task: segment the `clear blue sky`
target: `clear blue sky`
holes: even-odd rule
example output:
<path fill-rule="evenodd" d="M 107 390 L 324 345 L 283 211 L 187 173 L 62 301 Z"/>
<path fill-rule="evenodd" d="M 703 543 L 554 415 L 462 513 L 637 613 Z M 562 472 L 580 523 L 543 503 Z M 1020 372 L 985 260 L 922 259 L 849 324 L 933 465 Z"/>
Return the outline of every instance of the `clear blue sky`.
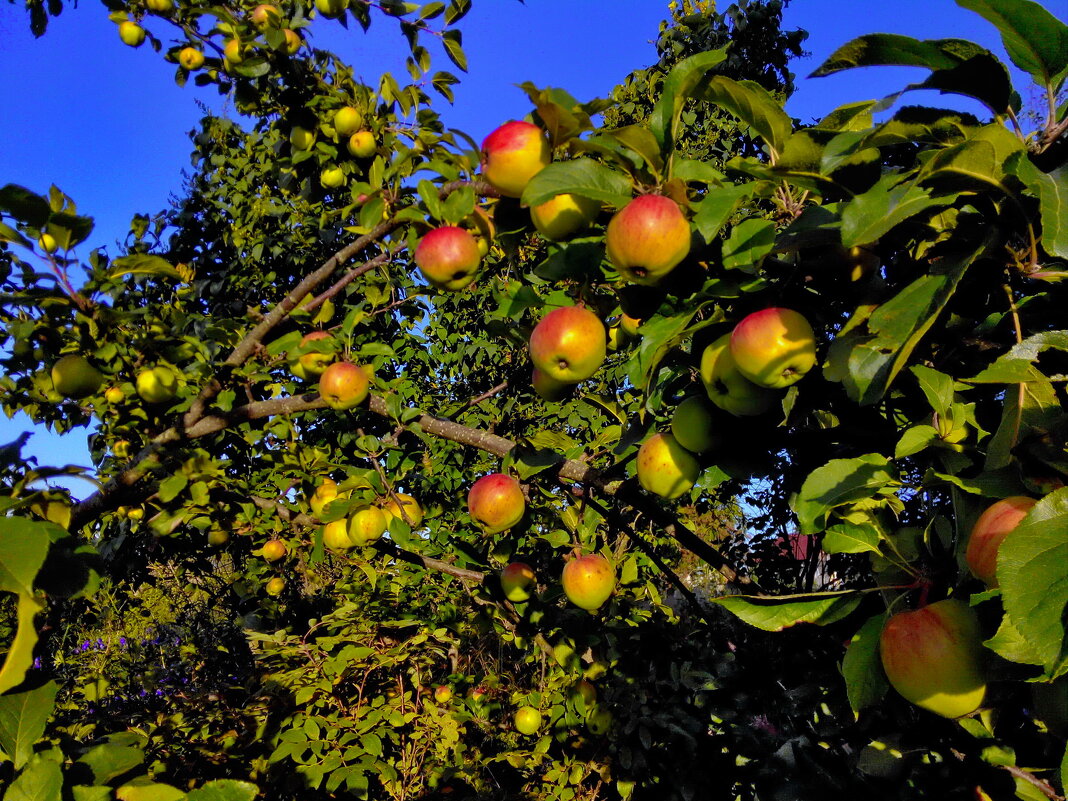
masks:
<path fill-rule="evenodd" d="M 6 97 L 0 135 L 0 184 L 17 183 L 42 193 L 54 182 L 98 222 L 90 245 L 104 246 L 113 257 L 133 213 L 157 213 L 182 186 L 182 170 L 189 170 L 189 133 L 202 115 L 195 99 L 220 112 L 224 107 L 214 90 L 173 84 L 174 68 L 146 46 L 136 50 L 122 44 L 104 8 L 92 2 L 66 8 L 41 40 L 30 35 L 27 15 L 19 6 L 0 0 L 0 69 Z M 455 89 L 456 105 L 437 104 L 449 126 L 465 130 L 477 141 L 503 121 L 528 114 L 530 106 L 516 84 L 529 80 L 540 86 L 561 86 L 581 100 L 603 97 L 632 70 L 653 63 L 659 21 L 667 15 L 664 0 L 498 0 L 478 0 L 461 26 L 470 70 Z M 793 64 L 799 88 L 787 111 L 805 121 L 820 117 L 841 103 L 884 96 L 927 74 L 922 70 L 880 68 L 852 71 L 821 79 L 804 79 L 839 45 L 863 33 L 892 32 L 923 38 L 965 38 L 981 43 L 1007 62 L 998 34 L 983 19 L 948 0 L 796 0 L 786 9 L 784 28 L 806 28 L 808 57 Z M 404 44 L 391 20 L 378 17 L 369 37 L 354 24 L 348 32 L 331 20 L 319 19 L 310 28 L 315 46 L 337 52 L 372 84 L 384 69 L 403 77 Z M 46 464 L 89 463 L 83 431 L 60 439 L 41 432 L 26 449 Z M 978 105 L 959 98 L 938 98 L 936 93 L 916 93 L 905 102 L 949 105 L 984 115 Z M 13 439 L 29 425 L 25 418 L 10 421 L 0 416 L 0 445 Z M 166 42 L 170 36 L 170 26 L 151 19 L 147 25 Z M 1068 15 L 1068 1 L 1045 2 L 1061 19 Z M 1027 98 L 1028 83 L 1014 70 L 1016 86 Z M 435 68 L 452 68 L 438 51 Z M 84 496 L 87 485 L 79 483 L 73 491 Z"/>

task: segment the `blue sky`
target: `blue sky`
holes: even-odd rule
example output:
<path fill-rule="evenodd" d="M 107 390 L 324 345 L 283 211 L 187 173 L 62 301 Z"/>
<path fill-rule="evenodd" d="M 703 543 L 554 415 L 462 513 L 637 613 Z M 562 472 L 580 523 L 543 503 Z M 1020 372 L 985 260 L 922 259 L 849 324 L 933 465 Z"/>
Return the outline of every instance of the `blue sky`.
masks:
<path fill-rule="evenodd" d="M 218 112 L 226 108 L 214 90 L 174 85 L 174 67 L 145 46 L 136 50 L 122 44 L 103 7 L 92 2 L 66 8 L 42 39 L 33 39 L 24 10 L 0 1 L 0 71 L 6 90 L 4 121 L 0 129 L 0 184 L 18 183 L 43 194 L 53 182 L 98 222 L 90 245 L 104 247 L 114 257 L 132 214 L 159 212 L 180 189 L 191 151 L 188 135 L 202 115 L 197 99 Z M 455 89 L 455 105 L 437 104 L 448 125 L 467 131 L 477 142 L 501 122 L 528 114 L 529 104 L 515 85 L 528 80 L 540 86 L 561 86 L 581 101 L 604 96 L 632 70 L 653 63 L 659 22 L 666 14 L 666 0 L 478 0 L 461 26 L 470 70 Z M 787 111 L 805 121 L 817 118 L 844 102 L 883 97 L 924 76 L 924 70 L 882 68 L 852 71 L 821 79 L 805 79 L 838 45 L 864 33 L 891 32 L 922 38 L 963 38 L 979 42 L 1008 62 L 996 31 L 981 18 L 948 0 L 796 0 L 786 9 L 784 28 L 806 28 L 808 58 L 793 62 L 799 88 Z M 315 46 L 338 52 L 373 86 L 382 70 L 403 76 L 404 45 L 391 20 L 378 17 L 371 36 L 322 18 L 310 27 Z M 26 449 L 46 464 L 89 463 L 84 432 L 75 432 L 62 439 L 40 432 Z M 948 105 L 985 116 L 977 103 L 919 92 L 905 102 Z M 0 445 L 11 440 L 29 426 L 26 420 L 0 418 Z M 170 27 L 152 19 L 147 26 L 167 42 Z M 1062 0 L 1045 5 L 1063 19 L 1067 13 Z M 1027 98 L 1028 82 L 1014 70 L 1016 87 Z M 435 68 L 452 69 L 440 52 L 435 54 Z M 83 483 L 74 492 L 85 495 Z"/>

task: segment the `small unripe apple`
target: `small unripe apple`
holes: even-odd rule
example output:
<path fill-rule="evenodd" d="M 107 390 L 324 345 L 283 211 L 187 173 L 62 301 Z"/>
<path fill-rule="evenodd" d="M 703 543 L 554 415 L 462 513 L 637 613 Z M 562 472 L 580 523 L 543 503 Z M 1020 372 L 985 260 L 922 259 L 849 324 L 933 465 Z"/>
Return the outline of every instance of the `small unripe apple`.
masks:
<path fill-rule="evenodd" d="M 604 707 L 599 706 L 591 711 L 587 719 L 587 727 L 590 732 L 595 735 L 602 736 L 608 733 L 614 722 L 614 718 L 610 710 Z"/>
<path fill-rule="evenodd" d="M 300 49 L 303 44 L 303 38 L 295 31 L 286 27 L 283 31 L 285 42 L 285 50 L 287 54 L 292 55 L 296 54 Z"/>
<path fill-rule="evenodd" d="M 515 478 L 501 473 L 493 473 L 478 479 L 471 488 L 468 495 L 468 505 L 471 518 L 488 534 L 495 534 L 511 528 L 519 523 L 525 513 L 525 498 L 520 484 Z"/>
<path fill-rule="evenodd" d="M 346 137 L 350 136 L 359 129 L 363 121 L 363 114 L 356 108 L 349 106 L 345 106 L 335 111 L 333 118 L 333 125 L 336 132 L 339 137 Z"/>
<path fill-rule="evenodd" d="M 551 162 L 551 152 L 548 140 L 541 128 L 533 124 L 521 121 L 509 121 L 496 129 L 485 138 L 481 146 L 481 167 L 484 180 L 504 196 L 519 198 L 530 179 Z"/>
<path fill-rule="evenodd" d="M 677 498 L 687 492 L 695 483 L 700 473 L 700 466 L 692 454 L 678 443 L 672 435 L 667 433 L 658 433 L 646 440 L 639 449 L 636 462 L 638 480 L 642 487 L 648 491 L 667 499 Z"/>
<path fill-rule="evenodd" d="M 539 322 L 532 332 L 529 345 L 531 358 L 536 368 L 548 377 L 565 384 L 578 383 L 592 376 L 602 364 L 607 354 L 607 334 L 603 323 L 598 316 L 587 308 L 580 306 L 570 306 L 552 310 Z"/>
<path fill-rule="evenodd" d="M 708 396 L 716 406 L 736 416 L 747 416 L 763 414 L 773 407 L 780 397 L 778 392 L 753 383 L 738 370 L 730 351 L 730 333 L 722 336 L 704 349 L 701 359 L 699 373 Z"/>
<path fill-rule="evenodd" d="M 203 53 L 199 49 L 189 46 L 180 49 L 178 56 L 178 63 L 185 69 L 191 71 L 198 69 L 204 64 L 205 58 Z"/>
<path fill-rule="evenodd" d="M 42 251 L 49 254 L 55 253 L 58 247 L 58 244 L 54 236 L 44 231 L 40 236 L 38 240 L 38 244 Z"/>
<path fill-rule="evenodd" d="M 265 589 L 266 593 L 271 596 L 278 596 L 285 590 L 285 582 L 283 578 L 279 577 L 272 577 L 267 583 Z"/>
<path fill-rule="evenodd" d="M 349 4 L 349 0 L 315 0 L 315 6 L 319 13 L 328 18 L 336 18 L 342 16 Z"/>
<path fill-rule="evenodd" d="M 229 540 L 229 532 L 219 529 L 212 529 L 207 536 L 208 545 L 215 547 L 220 547 L 226 544 Z"/>
<path fill-rule="evenodd" d="M 435 701 L 440 704 L 446 704 L 453 698 L 453 692 L 452 688 L 446 685 L 440 685 L 435 688 L 433 695 Z"/>
<path fill-rule="evenodd" d="M 116 386 L 112 386 L 107 389 L 104 394 L 105 400 L 108 404 L 115 405 L 121 403 L 125 398 L 125 394 L 121 388 Z"/>
<path fill-rule="evenodd" d="M 172 368 L 164 365 L 159 365 L 154 367 L 143 369 L 137 374 L 135 384 L 138 394 L 146 403 L 155 404 L 164 403 L 173 399 L 177 392 L 178 376 Z"/>
<path fill-rule="evenodd" d="M 532 371 L 532 386 L 537 394 L 546 401 L 555 402 L 565 399 L 572 391 L 574 385 L 561 382 L 550 377 L 535 367 Z"/>
<path fill-rule="evenodd" d="M 566 563 L 562 573 L 561 583 L 566 596 L 574 604 L 580 608 L 590 611 L 598 610 L 614 591 L 616 583 L 615 571 L 611 563 L 604 557 L 598 554 L 589 554 L 574 558 Z"/>
<path fill-rule="evenodd" d="M 522 734 L 527 735 L 533 735 L 537 733 L 541 727 L 543 721 L 542 714 L 536 708 L 529 706 L 524 706 L 517 710 L 514 716 L 514 724 L 517 731 Z"/>
<path fill-rule="evenodd" d="M 323 169 L 320 173 L 320 183 L 323 187 L 328 189 L 340 187 L 345 183 L 346 176 L 342 168 L 338 166 Z"/>
<path fill-rule="evenodd" d="M 118 27 L 120 39 L 126 45 L 136 48 L 141 46 L 144 42 L 146 38 L 146 32 L 142 27 L 131 21 L 127 20 L 120 23 Z"/>
<path fill-rule="evenodd" d="M 362 403 L 369 396 L 369 384 L 367 372 L 359 366 L 350 362 L 335 362 L 325 367 L 319 382 L 319 394 L 330 408 L 341 411 L 351 409 Z"/>
<path fill-rule="evenodd" d="M 345 517 L 323 525 L 323 546 L 334 551 L 345 551 L 355 546 L 348 534 L 348 521 Z"/>
<path fill-rule="evenodd" d="M 290 358 L 291 366 L 294 361 L 300 366 L 303 375 L 297 376 L 303 379 L 319 377 L 334 359 L 334 352 L 319 352 L 313 351 L 304 354 L 295 359 Z M 302 338 L 298 347 L 303 347 L 310 343 L 319 341 L 327 345 L 326 340 L 334 340 L 329 332 L 320 330 L 311 332 Z"/>
<path fill-rule="evenodd" d="M 306 151 L 311 149 L 315 142 L 316 136 L 316 132 L 299 126 L 294 126 L 291 130 L 289 137 L 290 144 L 293 149 L 299 151 Z"/>
<path fill-rule="evenodd" d="M 564 193 L 530 209 L 531 220 L 540 234 L 547 239 L 554 241 L 560 241 L 584 229 L 595 219 L 600 210 L 600 202 L 577 195 Z"/>
<path fill-rule="evenodd" d="M 965 555 L 965 561 L 973 574 L 992 588 L 998 586 L 996 572 L 998 551 L 1006 537 L 1016 528 L 1038 501 L 1025 496 L 1014 496 L 996 502 L 987 508 L 976 521 L 971 530 Z"/>
<path fill-rule="evenodd" d="M 348 537 L 355 546 L 364 547 L 378 541 L 386 531 L 386 519 L 380 508 L 373 506 L 366 506 L 357 510 L 350 516 L 348 524 Z"/>
<path fill-rule="evenodd" d="M 467 230 L 454 226 L 444 226 L 432 230 L 423 237 L 416 249 L 414 259 L 421 272 L 428 282 L 439 289 L 450 291 L 459 291 L 474 282 L 482 259 L 475 238 Z"/>
<path fill-rule="evenodd" d="M 528 564 L 521 562 L 514 562 L 509 564 L 501 571 L 500 582 L 502 590 L 506 598 L 513 602 L 524 602 L 530 599 L 532 592 L 536 585 L 536 575 L 533 570 Z"/>
<path fill-rule="evenodd" d="M 721 441 L 715 430 L 715 422 L 712 411 L 705 400 L 695 395 L 683 401 L 676 409 L 671 420 L 671 433 L 679 444 L 693 453 L 701 453 L 714 447 Z"/>
<path fill-rule="evenodd" d="M 614 215 L 607 227 L 605 239 L 607 256 L 622 276 L 633 283 L 648 285 L 656 285 L 687 256 L 691 245 L 691 234 L 689 224 L 675 200 L 661 195 L 643 195 L 634 199 Z"/>
<path fill-rule="evenodd" d="M 223 48 L 223 54 L 226 64 L 231 65 L 237 65 L 242 63 L 244 59 L 242 43 L 238 39 L 233 38 L 226 41 Z"/>
<path fill-rule="evenodd" d="M 402 520 L 406 517 L 409 525 L 413 530 L 419 528 L 424 518 L 424 513 L 418 501 L 410 495 L 395 492 L 396 500 L 392 496 L 382 509 L 386 519 L 387 527 L 390 520 L 395 517 Z M 404 511 L 403 516 L 401 512 L 402 506 Z M 396 501 L 400 500 L 400 506 Z"/>
<path fill-rule="evenodd" d="M 274 562 L 286 556 L 288 550 L 284 542 L 276 539 L 272 539 L 265 543 L 262 549 L 262 555 L 265 560 L 269 562 Z"/>
<path fill-rule="evenodd" d="M 982 666 L 983 650 L 978 622 L 974 612 L 966 603 L 955 599 L 947 599 L 917 610 L 898 613 L 886 622 L 880 637 L 880 656 L 887 678 L 896 691 L 912 703 L 947 718 L 954 718 L 969 714 L 977 709 L 983 701 L 986 685 Z"/>
<path fill-rule="evenodd" d="M 763 387 L 779 389 L 788 387 L 800 380 L 817 363 L 815 335 L 812 328 L 804 316 L 793 310 L 773 307 L 749 314 L 736 325 L 730 336 L 730 351 L 738 370 L 751 381 Z"/>
<path fill-rule="evenodd" d="M 252 11 L 250 15 L 251 22 L 257 29 L 262 31 L 267 29 L 280 27 L 282 20 L 281 10 L 277 6 L 270 4 L 259 4 Z"/>
<path fill-rule="evenodd" d="M 84 357 L 78 354 L 69 354 L 61 357 L 52 367 L 50 374 L 55 391 L 66 398 L 75 399 L 80 399 L 96 393 L 104 382 L 104 375 Z"/>

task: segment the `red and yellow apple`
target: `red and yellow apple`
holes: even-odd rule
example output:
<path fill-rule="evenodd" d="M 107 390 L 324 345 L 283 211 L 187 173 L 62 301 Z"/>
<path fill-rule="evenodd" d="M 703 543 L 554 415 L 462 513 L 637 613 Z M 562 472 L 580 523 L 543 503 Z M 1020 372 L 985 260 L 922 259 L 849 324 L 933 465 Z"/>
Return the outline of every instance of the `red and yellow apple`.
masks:
<path fill-rule="evenodd" d="M 565 565 L 562 574 L 561 582 L 565 594 L 572 603 L 580 608 L 590 611 L 598 610 L 614 591 L 616 583 L 615 571 L 611 563 L 604 557 L 598 554 L 588 554 L 570 559 Z"/>
<path fill-rule="evenodd" d="M 1038 501 L 1025 496 L 1014 496 L 996 502 L 987 508 L 976 521 L 971 530 L 965 554 L 965 560 L 972 573 L 990 587 L 998 587 L 996 572 L 998 550 L 1005 539 L 1020 523 Z"/>
<path fill-rule="evenodd" d="M 298 357 L 290 359 L 292 369 L 299 365 L 300 373 L 298 377 L 303 379 L 319 377 L 334 359 L 335 343 L 331 333 L 320 330 L 311 332 L 302 337 L 298 346 L 298 350 L 302 350 L 311 343 L 320 341 L 322 349 L 303 353 Z M 295 375 L 298 370 L 294 369 Z"/>
<path fill-rule="evenodd" d="M 529 600 L 536 585 L 536 575 L 533 570 L 528 564 L 521 562 L 511 562 L 500 573 L 500 584 L 505 597 L 511 602 L 523 602 Z"/>
<path fill-rule="evenodd" d="M 320 377 L 319 386 L 320 395 L 330 408 L 341 411 L 351 409 L 362 403 L 369 396 L 369 382 L 367 373 L 362 367 L 350 362 L 336 362 L 327 366 Z"/>
<path fill-rule="evenodd" d="M 538 323 L 531 334 L 529 346 L 532 361 L 537 369 L 545 376 L 563 384 L 572 384 L 580 382 L 592 376 L 602 364 L 607 354 L 607 334 L 603 323 L 597 315 L 584 306 L 570 306 L 552 310 Z"/>
<path fill-rule="evenodd" d="M 530 209 L 531 219 L 536 229 L 544 238 L 554 241 L 563 240 L 587 227 L 597 216 L 600 210 L 600 203 L 582 196 L 566 193 L 557 196 Z"/>
<path fill-rule="evenodd" d="M 714 447 L 721 441 L 715 430 L 715 422 L 712 410 L 704 398 L 692 396 L 682 402 L 676 409 L 672 417 L 670 426 L 672 434 L 678 443 L 693 453 L 701 453 Z"/>
<path fill-rule="evenodd" d="M 521 196 L 530 179 L 551 162 L 551 152 L 549 142 L 542 129 L 535 125 L 521 121 L 509 121 L 496 129 L 485 138 L 481 146 L 481 167 L 484 180 L 504 196 L 516 198 Z"/>
<path fill-rule="evenodd" d="M 748 315 L 737 324 L 730 335 L 730 352 L 739 371 L 752 382 L 764 387 L 779 389 L 788 387 L 800 380 L 817 363 L 815 335 L 811 326 L 803 315 L 791 309 L 772 307 Z"/>
<path fill-rule="evenodd" d="M 292 55 L 296 54 L 303 44 L 303 39 L 297 32 L 292 29 L 286 28 L 283 32 L 285 43 L 285 50 L 287 54 Z"/>
<path fill-rule="evenodd" d="M 386 519 L 380 508 L 375 506 L 364 506 L 352 513 L 348 520 L 348 536 L 353 545 L 363 547 L 378 541 L 386 531 L 387 523 Z"/>
<path fill-rule="evenodd" d="M 440 704 L 447 704 L 453 697 L 453 689 L 447 685 L 439 685 L 434 689 L 433 696 L 435 701 Z"/>
<path fill-rule="evenodd" d="M 947 718 L 954 718 L 969 714 L 980 706 L 985 694 L 986 682 L 982 663 L 983 649 L 978 621 L 972 609 L 962 601 L 948 598 L 917 610 L 898 613 L 886 622 L 880 637 L 880 656 L 887 678 L 896 691 L 912 703 Z"/>
<path fill-rule="evenodd" d="M 520 522 L 525 512 L 525 497 L 520 484 L 515 478 L 501 473 L 493 473 L 478 479 L 471 488 L 468 495 L 468 505 L 471 518 L 488 534 L 495 534 L 511 528 Z"/>
<path fill-rule="evenodd" d="M 607 227 L 605 241 L 608 258 L 624 278 L 633 283 L 648 285 L 656 285 L 687 256 L 691 245 L 691 234 L 689 225 L 677 203 L 670 198 L 660 195 L 643 195 L 634 199 L 614 215 Z"/>
<path fill-rule="evenodd" d="M 749 416 L 762 414 L 772 408 L 780 397 L 776 391 L 755 384 L 744 376 L 739 370 L 730 351 L 730 333 L 722 336 L 703 350 L 701 358 L 699 374 L 708 396 L 716 406 L 736 416 Z"/>
<path fill-rule="evenodd" d="M 667 499 L 677 498 L 689 490 L 695 483 L 700 473 L 700 467 L 694 456 L 687 450 L 669 433 L 657 433 L 645 441 L 639 449 L 636 461 L 637 477 L 642 487 L 648 491 Z"/>
<path fill-rule="evenodd" d="M 80 399 L 96 393 L 104 382 L 104 375 L 84 357 L 78 354 L 68 354 L 63 356 L 53 364 L 50 374 L 55 391 L 65 397 L 72 399 Z"/>
<path fill-rule="evenodd" d="M 273 539 L 266 542 L 262 548 L 262 554 L 264 559 L 269 562 L 274 562 L 286 556 L 287 552 L 287 548 L 284 541 Z"/>
<path fill-rule="evenodd" d="M 421 272 L 428 282 L 437 288 L 449 291 L 459 291 L 474 282 L 481 260 L 481 255 L 475 238 L 465 229 L 454 226 L 442 226 L 431 231 L 423 237 L 416 249 L 414 259 Z"/>
<path fill-rule="evenodd" d="M 250 15 L 250 19 L 254 27 L 262 31 L 267 29 L 280 27 L 282 20 L 281 10 L 276 6 L 272 4 L 259 4 L 252 11 Z"/>

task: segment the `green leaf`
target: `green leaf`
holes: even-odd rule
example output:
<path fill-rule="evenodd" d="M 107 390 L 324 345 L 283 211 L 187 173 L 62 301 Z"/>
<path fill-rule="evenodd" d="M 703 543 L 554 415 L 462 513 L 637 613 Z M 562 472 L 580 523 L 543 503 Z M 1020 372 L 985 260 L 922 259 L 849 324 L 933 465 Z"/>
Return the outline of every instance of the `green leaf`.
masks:
<path fill-rule="evenodd" d="M 696 309 L 688 309 L 679 314 L 666 317 L 656 317 L 642 324 L 641 332 L 642 336 L 636 359 L 631 360 L 628 366 L 628 375 L 634 386 L 643 389 L 649 385 L 657 367 L 670 350 L 689 338 L 693 333 L 723 320 L 723 311 L 717 307 L 705 320 L 691 324 L 697 313 L 709 305 L 712 301 L 702 304 Z"/>
<path fill-rule="evenodd" d="M 973 378 L 965 379 L 969 383 L 1025 383 L 1029 381 L 1041 380 L 1042 376 L 1033 366 L 1042 352 L 1051 348 L 1068 352 L 1068 331 L 1061 330 L 1040 333 L 1032 336 L 1015 345 L 1007 352 Z"/>
<path fill-rule="evenodd" d="M 462 41 L 462 36 L 460 31 L 456 29 L 451 29 L 443 32 L 441 38 L 447 54 L 451 61 L 462 71 L 467 72 L 467 60 L 461 45 Z"/>
<path fill-rule="evenodd" d="M 715 76 L 701 94 L 703 98 L 730 112 L 752 128 L 768 145 L 775 155 L 782 153 L 792 132 L 792 123 L 790 118 L 768 91 L 753 81 L 735 81 L 724 76 Z"/>
<path fill-rule="evenodd" d="M 845 247 L 874 243 L 900 223 L 932 207 L 944 206 L 953 202 L 955 196 L 932 198 L 929 190 L 910 184 L 898 184 L 900 177 L 892 173 L 884 176 L 868 191 L 853 198 L 845 204 L 842 213 L 841 241 Z"/>
<path fill-rule="evenodd" d="M 188 801 L 253 801 L 259 791 L 258 787 L 253 783 L 234 780 L 225 779 L 209 781 L 201 787 L 190 792 L 187 797 Z"/>
<path fill-rule="evenodd" d="M 184 473 L 179 473 L 169 477 L 160 483 L 159 492 L 160 499 L 165 503 L 168 503 L 180 494 L 188 484 L 188 478 Z"/>
<path fill-rule="evenodd" d="M 5 212 L 9 214 L 16 220 L 39 230 L 43 227 L 51 213 L 51 209 L 46 199 L 21 186 L 13 184 L 8 184 L 0 188 L 0 212 Z"/>
<path fill-rule="evenodd" d="M 56 752 L 49 751 L 35 755 L 28 765 L 9 787 L 3 797 L 3 801 L 62 801 L 63 778 L 60 764 L 56 760 Z"/>
<path fill-rule="evenodd" d="M 822 546 L 823 550 L 828 553 L 848 553 L 879 552 L 880 533 L 871 525 L 851 523 L 843 523 L 831 527 L 826 530 Z"/>
<path fill-rule="evenodd" d="M 116 797 L 119 801 L 184 801 L 186 794 L 177 788 L 167 784 L 153 782 L 147 778 L 142 777 L 131 781 L 118 788 L 115 793 Z"/>
<path fill-rule="evenodd" d="M 624 206 L 631 200 L 633 195 L 631 183 L 626 176 L 590 159 L 582 158 L 573 160 L 553 163 L 540 170 L 530 181 L 523 192 L 522 203 L 531 207 L 539 205 L 561 194 L 575 194 L 605 203 L 616 208 Z"/>
<path fill-rule="evenodd" d="M 966 140 L 956 145 L 938 150 L 925 165 L 919 178 L 922 182 L 950 179 L 957 185 L 962 183 L 966 189 L 978 185 L 984 187 L 993 186 L 1008 195 L 1013 194 L 1004 181 L 1008 167 L 1019 163 L 1009 159 L 1024 150 L 1024 143 L 1000 124 L 994 123 L 972 131 Z"/>
<path fill-rule="evenodd" d="M 12 592 L 25 595 L 33 594 L 35 577 L 43 564 L 55 532 L 67 535 L 58 525 L 17 517 L 0 517 L 0 591 Z"/>
<path fill-rule="evenodd" d="M 33 595 L 19 594 L 16 616 L 17 620 L 16 634 L 9 647 L 2 666 L 0 666 L 0 693 L 4 693 L 21 683 L 33 662 L 33 654 L 38 638 L 34 620 L 36 615 L 45 608 Z"/>
<path fill-rule="evenodd" d="M 957 4 L 982 16 L 998 28 L 1005 48 L 1014 64 L 1023 71 L 1029 73 L 1040 86 L 1045 87 L 1068 68 L 1068 27 L 1042 6 L 1029 0 L 956 0 Z"/>
<path fill-rule="evenodd" d="M 930 425 L 917 425 L 909 428 L 902 435 L 895 448 L 894 459 L 900 459 L 911 456 L 924 450 L 939 439 L 939 432 Z"/>
<path fill-rule="evenodd" d="M 711 70 L 725 60 L 727 47 L 714 50 L 702 52 L 679 61 L 672 69 L 665 79 L 660 96 L 650 116 L 649 127 L 658 142 L 662 145 L 669 145 L 665 150 L 671 150 L 677 138 L 680 117 L 685 102 L 708 76 Z"/>
<path fill-rule="evenodd" d="M 696 213 L 693 220 L 694 226 L 707 244 L 713 242 L 728 219 L 732 216 L 739 205 L 751 197 L 752 186 L 748 184 L 730 185 L 710 188 L 703 199 L 696 206 Z"/>
<path fill-rule="evenodd" d="M 987 647 L 1005 659 L 1012 662 L 1033 665 L 1040 665 L 1041 661 L 1031 644 L 1020 633 L 1013 624 L 1010 618 L 1006 615 L 1002 619 L 1001 623 L 995 635 L 983 643 Z"/>
<path fill-rule="evenodd" d="M 867 454 L 858 458 L 833 460 L 809 474 L 793 504 L 802 534 L 814 534 L 826 529 L 828 516 L 834 508 L 873 497 L 879 489 L 896 482 L 896 476 L 886 458 L 878 454 Z"/>
<path fill-rule="evenodd" d="M 71 788 L 73 801 L 111 801 L 112 797 L 112 788 L 105 786 L 92 786 L 78 785 Z"/>
<path fill-rule="evenodd" d="M 1044 437 L 1063 415 L 1061 405 L 1053 386 L 1046 377 L 1035 368 L 1031 367 L 1030 380 L 1019 385 L 1019 389 L 1006 392 L 1000 424 L 987 446 L 986 469 L 991 470 L 1009 466 L 1014 460 L 1013 450 L 1020 441 L 1030 436 L 1033 431 Z"/>
<path fill-rule="evenodd" d="M 1068 259 L 1068 166 L 1063 165 L 1048 173 L 1044 173 L 1035 166 L 1023 151 L 1012 156 L 1007 162 L 1007 170 L 1018 177 L 1032 193 L 1038 196 L 1041 222 L 1041 243 L 1044 250 L 1051 255 Z"/>
<path fill-rule="evenodd" d="M 43 736 L 46 724 L 53 711 L 58 686 L 53 680 L 38 688 L 17 694 L 0 696 L 0 747 L 12 760 L 16 770 L 21 769 L 33 755 L 33 746 Z"/>
<path fill-rule="evenodd" d="M 915 365 L 909 369 L 915 376 L 934 412 L 940 415 L 945 415 L 952 404 L 955 390 L 954 381 L 950 376 L 923 365 Z"/>
<path fill-rule="evenodd" d="M 1068 670 L 1068 644 L 1066 640 L 1065 615 L 1068 604 L 1068 510 L 1068 487 L 1048 495 L 1037 503 L 1023 520 L 1002 543 L 998 551 L 997 574 L 1006 613 L 1012 625 L 1031 646 L 1048 674 L 1055 677 Z"/>
<path fill-rule="evenodd" d="M 775 224 L 769 220 L 756 218 L 752 218 L 743 221 L 733 228 L 729 237 L 723 245 L 723 266 L 728 269 L 758 266 L 765 256 L 772 251 L 775 241 Z"/>
<path fill-rule="evenodd" d="M 133 254 L 115 259 L 111 262 L 107 277 L 111 279 L 116 279 L 128 275 L 148 275 L 173 279 L 179 282 L 183 282 L 183 278 L 174 266 L 161 257 L 147 254 Z"/>
<path fill-rule="evenodd" d="M 92 748 L 77 761 L 89 767 L 97 784 L 106 784 L 144 762 L 145 754 L 142 745 L 144 741 L 136 736 L 112 735 L 108 741 Z"/>
<path fill-rule="evenodd" d="M 853 611 L 860 602 L 862 596 L 851 591 L 834 593 L 819 593 L 774 597 L 764 597 L 733 595 L 710 599 L 722 606 L 748 624 L 766 631 L 780 631 L 800 623 L 811 623 L 817 625 L 828 625 L 845 617 Z"/>
<path fill-rule="evenodd" d="M 862 710 L 879 702 L 887 691 L 888 685 L 879 656 L 879 642 L 882 629 L 885 622 L 885 615 L 879 614 L 868 619 L 851 639 L 842 663 L 842 671 L 846 684 L 848 701 L 856 719 Z"/>

